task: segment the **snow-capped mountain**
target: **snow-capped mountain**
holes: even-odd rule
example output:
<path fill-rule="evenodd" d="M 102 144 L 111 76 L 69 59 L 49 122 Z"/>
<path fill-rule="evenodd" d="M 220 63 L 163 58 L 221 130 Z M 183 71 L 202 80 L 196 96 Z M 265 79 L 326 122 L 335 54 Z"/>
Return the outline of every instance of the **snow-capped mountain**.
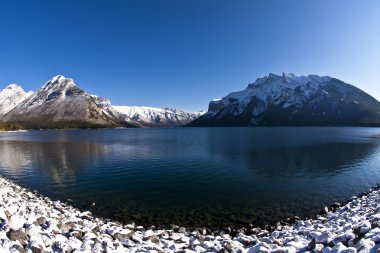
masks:
<path fill-rule="evenodd" d="M 44 85 L 36 92 L 18 104 L 15 108 L 4 115 L 1 120 L 5 122 L 18 124 L 28 128 L 45 128 L 68 127 L 107 127 L 120 125 L 117 112 L 105 104 L 103 100 L 95 96 L 89 94 L 76 86 L 72 79 L 66 78 L 62 75 L 58 75 L 53 78 Z"/>
<path fill-rule="evenodd" d="M 119 106 L 113 107 L 108 99 L 92 95 L 77 87 L 73 80 L 65 77 L 61 75 L 57 75 L 45 84 L 35 93 L 31 92 L 25 93 L 20 86 L 12 84 L 0 91 L 0 121 L 12 125 L 25 128 L 52 128 L 85 127 L 114 127 L 118 126 L 135 127 L 168 127 L 181 126 L 189 123 L 201 115 L 198 113 L 189 113 L 176 109 L 128 106 Z"/>
<path fill-rule="evenodd" d="M 186 125 L 201 115 L 201 112 L 195 113 L 191 113 L 176 109 L 162 108 L 147 107 L 131 106 L 114 106 L 114 108 L 120 113 L 123 120 L 131 124 L 141 127 L 173 127 Z"/>
<path fill-rule="evenodd" d="M 309 76 L 299 76 L 285 73 L 278 75 L 272 73 L 267 76 L 258 78 L 255 83 L 249 84 L 246 89 L 238 92 L 234 92 L 221 99 L 217 99 L 210 102 L 208 112 L 189 124 L 189 126 L 262 126 L 325 125 L 358 126 L 380 125 L 380 103 L 374 98 L 356 87 L 334 78 L 327 76 L 307 75 Z"/>
<path fill-rule="evenodd" d="M 10 84 L 0 91 L 0 116 L 1 116 L 7 113 L 17 106 L 20 103 L 33 94 L 33 92 L 25 92 L 21 87 L 16 84 Z"/>

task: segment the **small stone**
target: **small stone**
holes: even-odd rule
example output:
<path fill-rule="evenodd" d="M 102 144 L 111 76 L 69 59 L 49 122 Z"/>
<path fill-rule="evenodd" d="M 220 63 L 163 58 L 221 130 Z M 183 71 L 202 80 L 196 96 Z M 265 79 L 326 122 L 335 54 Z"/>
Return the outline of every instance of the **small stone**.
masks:
<path fill-rule="evenodd" d="M 320 243 L 325 244 L 329 243 L 332 239 L 332 234 L 329 232 L 325 232 L 323 233 L 319 236 L 316 239 L 316 243 Z"/>
<path fill-rule="evenodd" d="M 143 226 L 138 226 L 134 228 L 138 231 L 144 231 L 145 230 Z"/>
<path fill-rule="evenodd" d="M 53 242 L 50 237 L 46 235 L 42 235 L 42 239 L 46 247 L 49 247 L 53 245 Z"/>
<path fill-rule="evenodd" d="M 184 227 L 179 227 L 178 230 L 179 233 L 185 233 L 186 232 L 186 228 Z"/>
<path fill-rule="evenodd" d="M 171 224 L 170 228 L 172 229 L 170 230 L 177 231 L 179 228 L 179 226 L 175 225 L 176 224 Z"/>
<path fill-rule="evenodd" d="M 127 224 L 125 227 L 128 229 L 132 229 L 132 231 L 135 227 L 135 224 L 134 223 L 132 224 Z"/>
<path fill-rule="evenodd" d="M 150 235 L 149 240 L 154 243 L 158 243 L 160 240 L 158 236 L 154 235 L 152 236 L 151 237 Z"/>
<path fill-rule="evenodd" d="M 42 253 L 42 249 L 39 248 L 35 246 L 32 246 L 31 251 L 32 249 L 32 253 Z"/>
<path fill-rule="evenodd" d="M 369 252 L 372 248 L 373 246 L 374 248 L 375 244 L 372 240 L 368 239 L 364 239 L 364 238 L 360 240 L 356 243 L 355 248 L 360 252 Z"/>
<path fill-rule="evenodd" d="M 259 244 L 253 247 L 249 248 L 248 249 L 248 253 L 268 253 L 269 251 L 270 250 L 262 245 Z"/>
<path fill-rule="evenodd" d="M 371 230 L 371 225 L 369 221 L 365 221 L 361 223 L 358 228 L 359 228 L 359 233 L 361 234 L 365 234 Z"/>
<path fill-rule="evenodd" d="M 314 237 L 313 240 L 308 244 L 307 248 L 309 251 L 314 249 L 316 246 L 316 240 Z"/>
<path fill-rule="evenodd" d="M 81 239 L 82 235 L 82 232 L 80 231 L 75 231 L 70 234 L 77 239 Z"/>
<path fill-rule="evenodd" d="M 143 237 L 145 239 L 147 239 L 152 236 L 155 235 L 153 231 L 152 230 L 148 230 L 144 232 Z"/>
<path fill-rule="evenodd" d="M 336 209 L 340 207 L 341 206 L 340 203 L 336 202 L 332 204 L 332 207 Z"/>
<path fill-rule="evenodd" d="M 352 247 L 349 247 L 344 250 L 340 252 L 342 253 L 356 253 L 357 251 L 357 249 Z"/>
<path fill-rule="evenodd" d="M 27 252 L 26 249 L 25 249 L 20 245 L 16 244 L 15 246 L 14 244 L 14 249 L 15 249 L 20 253 L 26 253 Z"/>
<path fill-rule="evenodd" d="M 13 241 L 17 241 L 23 246 L 27 244 L 28 237 L 26 233 L 21 230 L 17 230 L 17 231 L 11 229 L 7 234 L 8 238 Z"/>
<path fill-rule="evenodd" d="M 348 248 L 340 242 L 332 249 L 334 253 L 335 252 L 340 253 L 346 250 Z"/>
<path fill-rule="evenodd" d="M 232 250 L 232 244 L 230 242 L 226 242 L 223 247 L 224 247 L 224 248 L 227 252 L 231 252 Z"/>
<path fill-rule="evenodd" d="M 206 235 L 207 234 L 207 230 L 205 228 L 201 228 L 199 230 L 198 228 L 198 232 L 201 234 L 199 235 Z"/>
<path fill-rule="evenodd" d="M 127 247 L 134 247 L 136 245 L 132 240 L 128 239 L 122 239 L 120 242 L 121 244 Z"/>
<path fill-rule="evenodd" d="M 329 211 L 328 207 L 325 207 L 320 211 L 320 215 L 326 215 Z"/>
<path fill-rule="evenodd" d="M 16 215 L 14 215 L 10 218 L 8 226 L 13 230 L 15 230 L 15 231 L 20 229 L 23 228 L 23 227 L 25 223 L 25 219 L 23 217 Z"/>
<path fill-rule="evenodd" d="M 322 233 L 317 231 L 312 231 L 310 232 L 309 233 L 309 234 L 311 237 L 315 239 L 315 238 L 319 237 Z"/>
<path fill-rule="evenodd" d="M 37 219 L 37 221 L 38 225 L 42 225 L 46 224 L 47 221 L 45 217 L 41 217 Z"/>
<path fill-rule="evenodd" d="M 380 221 L 374 221 L 373 223 L 372 221 L 371 227 L 372 229 L 376 228 L 380 228 Z"/>

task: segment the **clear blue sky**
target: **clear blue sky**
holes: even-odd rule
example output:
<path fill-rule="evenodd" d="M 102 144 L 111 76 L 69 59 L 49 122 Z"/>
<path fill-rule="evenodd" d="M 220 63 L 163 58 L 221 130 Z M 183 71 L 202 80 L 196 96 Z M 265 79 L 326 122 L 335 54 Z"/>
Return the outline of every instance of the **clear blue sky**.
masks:
<path fill-rule="evenodd" d="M 27 90 L 35 90 L 56 74 L 61 74 L 73 78 L 78 85 L 91 93 L 110 98 L 114 105 L 142 105 L 164 107 L 176 107 L 191 111 L 206 109 L 209 100 L 223 96 L 230 92 L 243 89 L 258 76 L 285 71 L 297 74 L 316 74 L 332 76 L 353 84 L 380 99 L 380 1 L 318 0 L 237 1 L 209 0 L 146 0 L 136 1 L 57 0 L 35 1 L 1 0 L 0 5 L 0 87 L 12 82 L 20 84 Z"/>

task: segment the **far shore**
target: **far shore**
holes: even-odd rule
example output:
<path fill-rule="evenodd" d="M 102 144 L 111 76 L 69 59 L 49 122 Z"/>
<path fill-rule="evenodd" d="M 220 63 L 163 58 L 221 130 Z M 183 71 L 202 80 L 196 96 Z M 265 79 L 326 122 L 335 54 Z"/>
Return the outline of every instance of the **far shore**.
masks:
<path fill-rule="evenodd" d="M 28 132 L 31 130 L 23 129 L 21 130 L 8 130 L 10 131 L 4 130 L 0 130 L 0 133 L 9 133 L 24 132 Z"/>

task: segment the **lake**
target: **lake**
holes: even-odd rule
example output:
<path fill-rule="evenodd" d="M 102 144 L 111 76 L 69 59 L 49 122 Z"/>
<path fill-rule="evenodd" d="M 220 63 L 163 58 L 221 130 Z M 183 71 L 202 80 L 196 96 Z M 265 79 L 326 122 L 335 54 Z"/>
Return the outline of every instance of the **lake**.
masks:
<path fill-rule="evenodd" d="M 55 200 L 71 200 L 74 206 L 83 209 L 89 209 L 96 215 L 125 222 L 134 222 L 139 225 L 167 225 L 174 224 L 192 227 L 206 226 L 211 228 L 236 227 L 275 221 L 294 215 L 303 217 L 315 214 L 325 205 L 343 201 L 380 183 L 380 128 L 298 127 L 264 128 L 200 128 L 57 130 L 35 131 L 11 133 L 0 133 L 0 174 L 27 188 L 35 189 Z"/>

